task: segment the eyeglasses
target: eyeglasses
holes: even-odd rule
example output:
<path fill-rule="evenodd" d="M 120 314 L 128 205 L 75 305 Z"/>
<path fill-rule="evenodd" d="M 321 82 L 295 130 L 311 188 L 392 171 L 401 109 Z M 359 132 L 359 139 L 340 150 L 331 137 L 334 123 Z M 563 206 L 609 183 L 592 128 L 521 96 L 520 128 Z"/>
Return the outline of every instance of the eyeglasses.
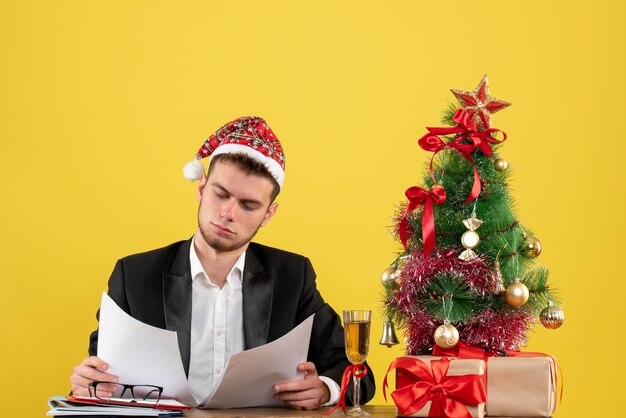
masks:
<path fill-rule="evenodd" d="M 130 402 L 135 403 L 139 402 L 157 404 L 163 391 L 163 388 L 155 385 L 131 385 L 120 383 L 100 381 L 93 381 L 88 383 L 89 397 L 94 397 L 100 400 L 104 400 L 108 401 L 123 398 L 130 393 Z"/>

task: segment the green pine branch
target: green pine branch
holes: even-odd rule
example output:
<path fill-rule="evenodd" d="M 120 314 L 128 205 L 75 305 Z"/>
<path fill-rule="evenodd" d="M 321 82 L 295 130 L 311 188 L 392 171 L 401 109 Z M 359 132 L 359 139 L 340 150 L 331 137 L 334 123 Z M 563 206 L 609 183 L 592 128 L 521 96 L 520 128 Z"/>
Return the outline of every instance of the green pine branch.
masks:
<path fill-rule="evenodd" d="M 538 267 L 528 271 L 523 277 L 522 281 L 528 287 L 530 296 L 528 301 L 524 306 L 531 312 L 537 314 L 548 305 L 548 301 L 552 301 L 554 304 L 559 305 L 560 301 L 556 292 L 550 288 L 548 284 L 549 276 L 549 272 L 547 268 L 543 267 Z"/>
<path fill-rule="evenodd" d="M 455 274 L 444 273 L 438 275 L 427 285 L 426 290 L 427 294 L 423 298 L 425 307 L 428 313 L 441 321 L 448 320 L 452 322 L 465 322 L 478 313 L 489 307 L 490 301 L 488 296 L 482 297 L 473 291 L 462 277 Z"/>

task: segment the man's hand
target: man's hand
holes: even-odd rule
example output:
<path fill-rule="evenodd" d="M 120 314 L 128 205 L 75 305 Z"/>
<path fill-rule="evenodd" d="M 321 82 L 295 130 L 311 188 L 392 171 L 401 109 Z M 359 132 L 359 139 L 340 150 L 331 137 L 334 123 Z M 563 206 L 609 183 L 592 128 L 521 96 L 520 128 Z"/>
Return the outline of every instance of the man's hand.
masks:
<path fill-rule="evenodd" d="M 305 377 L 301 380 L 294 380 L 274 385 L 274 398 L 285 402 L 290 405 L 300 407 L 309 410 L 316 409 L 330 400 L 330 392 L 327 386 L 318 376 L 315 365 L 311 362 L 299 363 L 297 369 L 305 372 Z"/>
<path fill-rule="evenodd" d="M 74 368 L 70 381 L 72 385 L 72 391 L 74 395 L 85 396 L 90 396 L 88 385 L 90 381 L 97 381 L 118 382 L 118 377 L 105 372 L 110 366 L 100 358 L 93 356 L 87 358 L 79 365 Z M 98 384 L 98 394 L 104 397 L 110 397 L 113 393 L 100 392 L 101 386 Z M 113 386 L 107 387 L 105 384 L 101 389 L 113 391 L 114 387 Z"/>

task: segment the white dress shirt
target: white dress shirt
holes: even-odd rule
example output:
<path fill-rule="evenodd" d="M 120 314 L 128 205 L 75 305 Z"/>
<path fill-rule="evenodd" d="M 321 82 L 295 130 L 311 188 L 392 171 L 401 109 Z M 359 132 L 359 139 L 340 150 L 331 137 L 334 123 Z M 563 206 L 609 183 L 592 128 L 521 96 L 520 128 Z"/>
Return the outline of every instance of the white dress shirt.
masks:
<path fill-rule="evenodd" d="M 221 289 L 211 281 L 205 272 L 194 248 L 194 239 L 190 247 L 190 255 L 192 287 L 191 349 L 188 380 L 192 393 L 197 401 L 201 402 L 212 393 L 220 379 L 231 355 L 243 351 L 244 346 L 242 300 L 242 281 L 245 258 L 245 252 L 239 257 L 228 274 L 225 284 Z"/>
<path fill-rule="evenodd" d="M 192 286 L 191 348 L 188 380 L 192 394 L 197 402 L 202 402 L 213 392 L 221 378 L 231 355 L 244 351 L 243 316 L 242 293 L 243 270 L 245 263 L 245 252 L 241 254 L 228 274 L 225 284 L 221 289 L 213 283 L 204 270 L 195 249 L 193 237 L 190 248 L 190 258 Z M 323 406 L 335 404 L 338 400 L 340 389 L 338 384 L 333 380 L 324 376 L 318 376 L 328 386 L 330 393 L 330 400 Z"/>

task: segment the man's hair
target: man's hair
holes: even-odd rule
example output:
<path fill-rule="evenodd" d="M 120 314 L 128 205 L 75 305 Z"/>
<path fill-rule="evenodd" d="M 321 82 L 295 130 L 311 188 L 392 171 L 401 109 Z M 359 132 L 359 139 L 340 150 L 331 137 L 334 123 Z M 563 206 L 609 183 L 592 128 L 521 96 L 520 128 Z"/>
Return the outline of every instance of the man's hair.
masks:
<path fill-rule="evenodd" d="M 218 162 L 229 162 L 234 164 L 246 174 L 257 176 L 269 179 L 274 187 L 271 195 L 270 204 L 273 203 L 280 191 L 280 187 L 278 183 L 264 164 L 243 153 L 225 153 L 213 156 L 211 159 L 208 170 L 207 177 L 211 174 L 214 164 Z"/>

